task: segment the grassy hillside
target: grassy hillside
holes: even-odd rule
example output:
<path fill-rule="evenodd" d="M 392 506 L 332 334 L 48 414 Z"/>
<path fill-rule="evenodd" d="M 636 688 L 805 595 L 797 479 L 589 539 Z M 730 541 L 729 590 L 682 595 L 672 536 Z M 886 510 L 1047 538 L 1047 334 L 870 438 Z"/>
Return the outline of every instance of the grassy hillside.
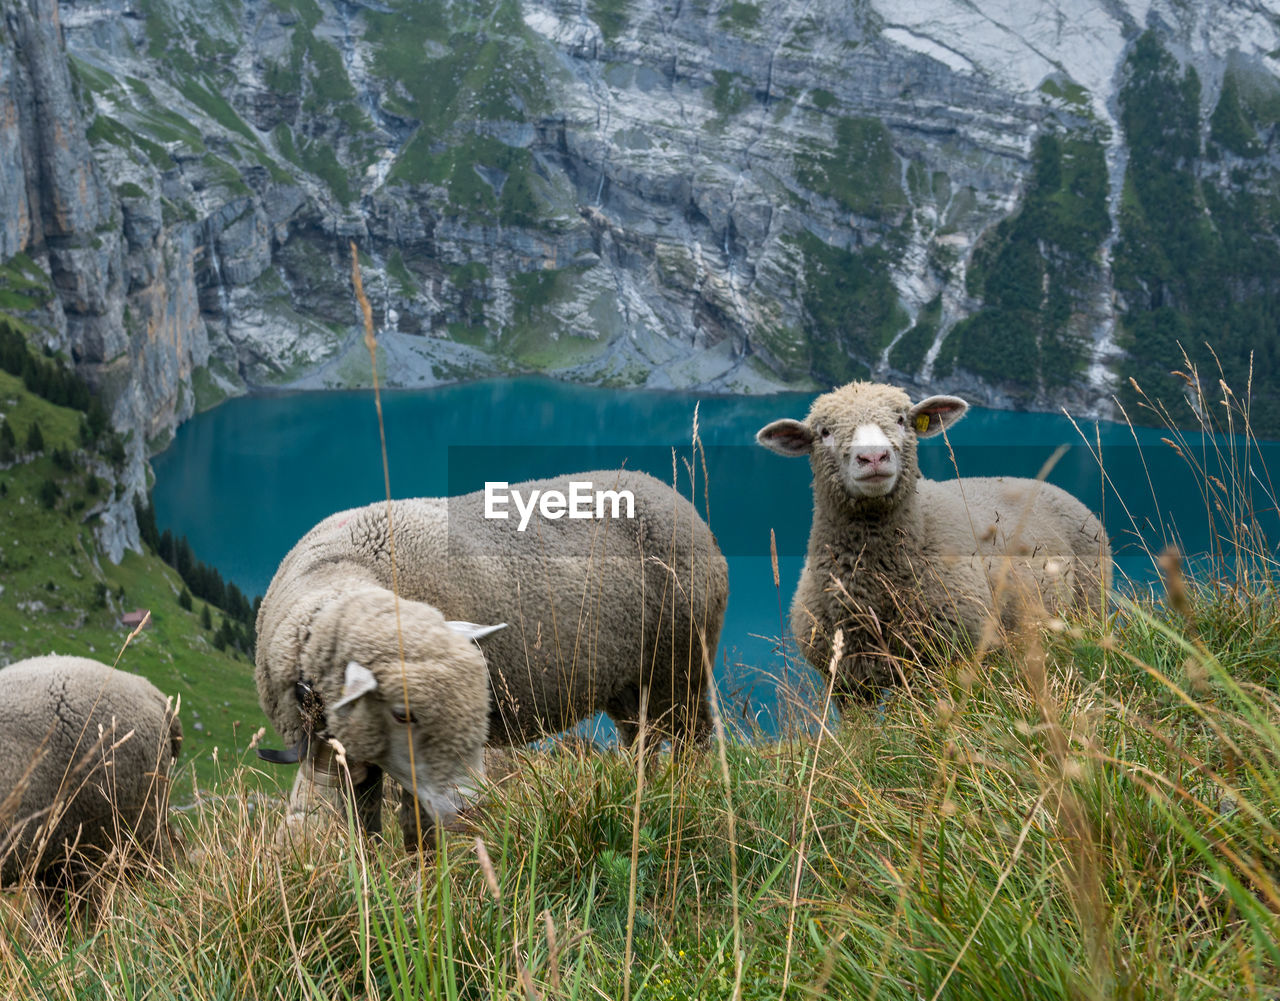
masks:
<path fill-rule="evenodd" d="M 1127 606 L 1108 622 L 1079 622 L 1014 637 L 1011 653 L 963 658 L 938 675 L 914 670 L 910 687 L 888 703 L 819 729 L 815 719 L 778 741 L 730 742 L 679 763 L 663 755 L 521 753 L 468 832 L 446 834 L 435 857 L 407 858 L 395 847 L 360 842 L 338 827 L 299 856 L 271 848 L 281 802 L 246 808 L 243 771 L 225 778 L 218 797 L 183 818 L 189 857 L 144 880 L 108 885 L 101 913 L 71 924 L 34 925 L 0 899 L 0 979 L 21 997 L 177 999 L 692 998 L 1175 999 L 1274 998 L 1280 987 L 1280 701 L 1274 691 L 1280 636 L 1273 588 L 1258 595 L 1220 591 L 1177 602 L 1184 615 L 1157 605 Z"/>
<path fill-rule="evenodd" d="M 201 603 L 197 600 L 189 612 L 178 605 L 183 586 L 176 572 L 156 556 L 128 552 L 117 567 L 98 552 L 92 528 L 112 486 L 90 470 L 109 465 L 96 451 L 82 448 L 78 429 L 83 415 L 73 409 L 56 406 L 28 391 L 20 378 L 0 371 L 0 412 L 15 434 L 18 456 L 0 474 L 0 657 L 7 662 L 49 652 L 82 655 L 113 663 L 129 631 L 119 621 L 124 610 L 150 609 L 152 624 L 131 643 L 117 666 L 147 677 L 165 693 L 181 698 L 185 739 L 182 761 L 195 766 L 195 774 L 207 782 L 215 773 L 214 752 L 224 760 L 245 748 L 255 730 L 266 723 L 257 704 L 250 661 L 214 649 L 212 632 L 201 627 Z M 46 447 L 38 455 L 24 451 L 31 424 L 38 423 Z M 56 449 L 69 454 L 69 468 L 60 468 L 53 456 Z M 211 618 L 215 631 L 222 616 L 215 608 Z M 184 787 L 190 789 L 190 771 L 184 771 Z"/>

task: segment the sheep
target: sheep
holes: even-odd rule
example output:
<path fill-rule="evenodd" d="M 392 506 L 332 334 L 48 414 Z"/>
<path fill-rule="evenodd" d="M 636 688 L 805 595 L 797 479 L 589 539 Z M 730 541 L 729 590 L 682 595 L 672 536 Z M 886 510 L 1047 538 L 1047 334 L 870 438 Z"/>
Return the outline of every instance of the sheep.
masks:
<path fill-rule="evenodd" d="M 898 665 L 914 656 L 937 659 L 939 637 L 992 641 L 993 625 L 1013 627 L 1028 609 L 1099 608 L 1109 571 L 1110 549 L 1102 524 L 1077 498 L 1049 483 L 1023 478 L 964 478 L 936 483 L 918 475 L 917 440 L 937 435 L 963 417 L 969 404 L 955 396 L 932 396 L 913 405 L 905 391 L 888 385 L 856 381 L 816 398 L 805 420 L 781 419 L 764 426 L 756 435 L 758 443 L 783 456 L 808 456 L 813 473 L 814 511 L 805 565 L 791 607 L 791 630 L 805 658 L 824 675 L 829 671 L 837 628 L 844 632 L 844 652 L 836 668 L 833 692 L 845 709 L 900 679 Z"/>
<path fill-rule="evenodd" d="M 285 826 L 299 827 L 317 812 L 346 807 L 330 744 L 312 737 L 331 736 L 344 747 L 361 828 L 379 831 L 382 771 L 417 796 L 402 793 L 400 818 L 408 847 L 455 818 L 474 793 L 484 745 L 516 746 L 566 729 L 601 710 L 613 718 L 624 744 L 635 740 L 643 711 L 654 734 L 683 744 L 705 741 L 710 731 L 704 668 L 714 657 L 728 595 L 727 564 L 695 507 L 669 486 L 643 473 L 615 469 L 514 484 L 509 496 L 573 495 L 575 481 L 618 492 L 602 518 L 557 517 L 553 503 L 535 523 L 500 505 L 484 490 L 452 498 L 407 499 L 339 512 L 313 527 L 283 560 L 260 607 L 255 674 L 262 707 L 281 736 L 298 747 L 272 760 L 298 760 L 303 766 L 295 782 Z M 504 625 L 471 626 L 471 620 Z"/>
<path fill-rule="evenodd" d="M 121 849 L 125 858 L 168 858 L 173 846 L 167 818 L 169 774 L 179 754 L 183 731 L 175 709 L 162 693 L 145 679 L 82 657 L 51 655 L 23 660 L 0 670 L 0 875 L 0 885 L 12 885 L 28 877 L 39 887 L 78 887 L 113 849 Z"/>

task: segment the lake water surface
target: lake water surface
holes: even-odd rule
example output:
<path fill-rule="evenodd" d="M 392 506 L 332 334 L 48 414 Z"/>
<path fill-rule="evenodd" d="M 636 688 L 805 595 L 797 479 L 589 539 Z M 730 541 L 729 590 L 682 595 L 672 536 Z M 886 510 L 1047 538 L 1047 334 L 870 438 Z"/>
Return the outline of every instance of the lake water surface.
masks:
<path fill-rule="evenodd" d="M 803 562 L 812 508 L 808 462 L 774 455 L 754 444 L 754 432 L 775 417 L 804 417 L 813 394 L 760 397 L 716 397 L 583 387 L 534 377 L 382 394 L 392 494 L 396 497 L 453 495 L 483 488 L 486 479 L 510 481 L 625 465 L 671 481 L 673 447 L 681 464 L 690 457 L 695 404 L 706 454 L 711 524 L 729 561 L 731 595 L 721 643 L 723 695 L 736 713 L 768 713 L 775 701 L 768 678 L 785 674 L 775 643 Z M 182 425 L 170 447 L 153 459 L 156 481 L 153 497 L 159 526 L 187 536 L 196 555 L 252 596 L 264 592 L 281 558 L 309 528 L 331 512 L 386 499 L 373 392 L 354 391 L 258 396 L 230 400 Z M 949 432 L 955 463 L 941 437 L 920 443 L 923 475 L 943 479 L 959 474 L 1035 476 L 1060 444 L 1069 446 L 1048 477 L 1103 513 L 1121 573 L 1140 585 L 1155 579 L 1150 554 L 1176 538 L 1186 553 L 1206 552 L 1214 545 L 1203 481 L 1162 439 L 1168 432 L 1072 421 L 1057 415 L 974 409 Z M 1263 443 L 1261 455 L 1237 441 L 1237 478 L 1255 483 L 1254 498 L 1271 541 L 1280 537 L 1266 466 L 1280 473 L 1280 443 Z M 1230 471 L 1214 458 L 1214 445 L 1195 436 L 1191 452 L 1222 480 Z M 769 556 L 771 528 L 776 533 L 782 586 L 775 590 Z M 699 508 L 706 512 L 700 461 L 697 470 Z M 1107 486 L 1093 453 L 1100 439 Z"/>

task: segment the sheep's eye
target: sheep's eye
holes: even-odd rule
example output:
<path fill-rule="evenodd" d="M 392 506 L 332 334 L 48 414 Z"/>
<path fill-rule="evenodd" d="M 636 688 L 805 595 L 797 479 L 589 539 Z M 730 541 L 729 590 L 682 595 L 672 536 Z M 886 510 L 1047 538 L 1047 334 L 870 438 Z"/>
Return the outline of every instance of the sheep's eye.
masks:
<path fill-rule="evenodd" d="M 905 427 L 905 414 L 899 414 L 897 420 L 897 425 Z"/>
<path fill-rule="evenodd" d="M 825 427 L 820 427 L 819 430 L 820 436 L 823 440 L 830 438 L 831 432 L 829 428 Z"/>
<path fill-rule="evenodd" d="M 396 721 L 401 724 L 410 724 L 416 722 L 413 714 L 403 707 L 396 706 L 391 709 L 392 714 Z"/>

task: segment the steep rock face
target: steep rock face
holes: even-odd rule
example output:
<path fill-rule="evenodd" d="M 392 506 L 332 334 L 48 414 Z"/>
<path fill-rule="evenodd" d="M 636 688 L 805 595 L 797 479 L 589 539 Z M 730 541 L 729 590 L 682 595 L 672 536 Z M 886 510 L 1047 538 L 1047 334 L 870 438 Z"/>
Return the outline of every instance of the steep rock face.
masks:
<path fill-rule="evenodd" d="M 1150 233 L 1160 190 L 1142 181 L 1164 153 L 1131 135 L 1141 37 L 1167 55 L 1166 78 L 1196 73 L 1195 114 L 1169 124 L 1190 143 L 1194 194 L 1181 208 L 1210 218 L 1225 246 L 1273 247 L 1278 164 L 1277 11 L 1245 0 L 996 3 L 992 0 L 813 0 L 807 4 L 644 0 L 502 0 L 487 6 L 384 0 L 62 0 L 4 0 L 6 58 L 0 64 L 0 194 L 18 209 L 0 221 L 0 256 L 35 250 L 59 290 L 44 319 L 51 339 L 113 395 L 117 421 L 153 440 L 197 407 L 252 386 L 366 385 L 370 374 L 350 290 L 348 241 L 357 242 L 391 384 L 413 386 L 488 372 L 535 369 L 600 383 L 745 391 L 824 385 L 870 374 L 994 403 L 1109 413 L 1111 395 L 1152 341 L 1152 371 L 1169 369 L 1173 327 L 1148 313 L 1213 305 L 1155 259 L 1175 233 Z M 1244 316 L 1269 316 L 1277 292 L 1261 274 L 1231 291 Z M 1246 193 L 1255 221 L 1241 230 Z"/>
<path fill-rule="evenodd" d="M 64 353 L 111 404 L 114 426 L 135 433 L 121 472 L 105 471 L 125 487 L 107 504 L 98 521 L 100 539 L 109 557 L 117 562 L 125 550 L 140 544 L 131 498 L 145 492 L 146 440 L 166 433 L 193 412 L 189 389 L 192 370 L 208 361 L 208 340 L 197 308 L 192 266 L 196 233 L 191 227 L 167 226 L 143 199 L 117 198 L 93 154 L 64 48 L 58 7 L 50 0 L 8 0 L 0 7 L 6 53 L 0 64 L 0 199 L 7 208 L 0 225 L 0 259 L 23 254 L 35 274 L 44 274 L 54 295 L 40 298 L 23 316 L 45 350 Z"/>

